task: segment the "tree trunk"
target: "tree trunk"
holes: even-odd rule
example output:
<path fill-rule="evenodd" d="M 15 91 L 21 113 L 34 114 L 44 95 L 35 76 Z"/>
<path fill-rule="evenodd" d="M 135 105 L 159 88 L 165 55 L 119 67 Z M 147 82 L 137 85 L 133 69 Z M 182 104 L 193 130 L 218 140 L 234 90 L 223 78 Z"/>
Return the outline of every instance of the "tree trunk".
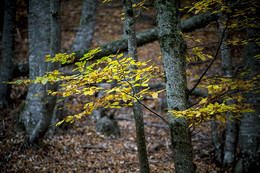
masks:
<path fill-rule="evenodd" d="M 61 29 L 60 10 L 60 0 L 50 0 L 51 24 L 51 40 L 50 44 L 51 48 L 51 57 L 55 56 L 55 54 L 59 53 L 61 49 Z M 65 106 L 60 99 L 63 99 L 59 96 L 56 96 L 56 101 L 55 106 L 53 112 L 51 123 L 52 126 L 51 127 L 49 130 L 49 132 L 53 134 L 53 133 L 57 132 L 60 128 L 61 127 L 57 127 L 55 124 L 67 115 L 65 109 L 65 108 L 61 110 L 58 109 Z M 52 64 L 51 68 L 53 69 L 61 67 L 61 64 L 53 63 Z M 57 90 L 60 83 L 56 83 L 55 85 L 54 83 L 53 89 Z M 63 100 L 67 100 L 66 98 Z"/>
<path fill-rule="evenodd" d="M 148 173 L 150 172 L 149 165 L 146 148 L 145 134 L 144 129 L 143 115 L 142 108 L 141 104 L 135 100 L 133 100 L 133 108 L 135 120 L 136 130 L 137 145 L 138 151 L 139 164 L 141 172 L 144 173 Z M 136 41 L 135 24 L 134 13 L 132 7 L 132 2 L 128 0 L 122 0 L 123 5 L 124 9 L 125 21 L 125 33 L 127 34 L 128 44 L 128 55 L 132 57 L 136 61 L 138 61 L 137 52 L 137 45 Z M 139 92 L 139 88 L 134 86 L 133 90 L 133 94 L 137 93 Z M 137 67 L 132 67 L 135 68 Z"/>
<path fill-rule="evenodd" d="M 0 1 L 0 39 L 2 40 L 3 31 L 4 21 L 4 13 L 5 9 L 4 11 L 5 7 L 5 3 L 4 0 Z"/>
<path fill-rule="evenodd" d="M 223 34 L 223 42 L 221 45 L 222 68 L 223 76 L 226 77 L 234 77 L 233 74 L 233 68 L 232 70 L 233 65 L 232 60 L 231 49 L 229 45 L 225 45 L 224 43 L 228 41 L 229 37 L 229 33 L 228 29 L 224 30 L 225 26 L 223 23 L 227 23 L 227 16 L 225 13 L 221 13 L 219 17 L 218 23 L 219 27 L 219 37 L 221 38 Z M 226 124 L 226 135 L 222 161 L 222 166 L 231 166 L 234 162 L 236 151 L 235 151 L 237 140 L 237 136 L 238 128 L 237 130 L 238 124 L 237 119 L 232 119 L 232 121 L 227 119 Z M 231 100 L 226 102 L 229 106 L 236 102 Z M 232 111 L 231 113 L 227 113 L 226 117 L 230 117 L 232 115 Z"/>
<path fill-rule="evenodd" d="M 244 98 L 247 98 L 246 102 L 254 106 L 255 112 L 251 113 L 244 113 L 244 114 L 241 120 L 239 132 L 238 147 L 240 150 L 240 157 L 236 165 L 235 172 L 238 173 L 244 173 L 255 172 L 256 170 L 260 170 L 260 104 L 260 95 L 252 90 L 247 93 L 244 93 Z M 247 39 L 250 42 L 245 46 L 244 61 L 244 65 L 248 71 L 250 70 L 248 74 L 244 76 L 246 81 L 247 80 L 259 74 L 260 64 L 260 59 L 253 57 L 260 54 L 260 47 L 256 43 L 255 39 L 259 37 L 260 32 L 259 28 L 252 28 L 247 30 Z M 256 20 L 255 23 L 260 22 Z M 259 81 L 259 76 L 258 79 Z"/>
<path fill-rule="evenodd" d="M 109 108 L 100 108 L 97 110 L 93 111 L 93 114 L 94 116 L 97 120 L 95 124 L 96 126 L 97 131 L 101 133 L 102 134 L 109 136 L 111 135 L 118 136 L 120 135 L 120 130 L 117 121 L 113 118 L 114 114 L 115 111 L 113 109 L 108 115 L 107 113 L 109 109 Z M 126 35 L 125 28 L 127 27 L 127 23 L 125 22 L 124 22 L 122 38 L 127 38 L 127 33 Z M 117 80 L 113 80 L 110 85 L 110 88 L 113 88 L 118 85 L 117 82 Z M 127 56 L 128 53 L 127 52 L 123 52 L 123 56 L 117 60 L 120 60 Z M 103 97 L 104 93 L 105 92 L 101 91 L 98 94 L 98 98 L 99 98 Z M 137 4 L 137 1 L 139 0 L 132 0 L 132 4 Z M 133 8 L 134 14 L 136 14 L 135 12 L 135 8 Z M 102 85 L 101 83 L 99 86 Z"/>
<path fill-rule="evenodd" d="M 89 49 L 92 41 L 95 29 L 96 20 L 98 1 L 96 0 L 84 0 L 81 17 L 80 21 L 80 25 L 78 29 L 78 30 L 74 43 L 72 47 L 72 51 L 78 51 L 82 50 Z"/>
<path fill-rule="evenodd" d="M 215 162 L 217 167 L 221 167 L 222 165 L 222 157 L 223 153 L 221 147 L 221 142 L 219 141 L 220 137 L 218 136 L 220 136 L 217 129 L 217 124 L 215 119 L 211 120 L 211 131 L 212 141 L 215 148 L 215 157 L 216 161 Z"/>
<path fill-rule="evenodd" d="M 50 52 L 53 56 L 53 51 L 57 51 L 58 48 L 60 48 L 59 41 L 54 37 L 57 33 L 49 27 L 52 22 L 53 26 L 58 24 L 54 22 L 58 14 L 56 9 L 58 2 L 49 0 L 43 1 L 29 0 L 29 12 L 28 16 L 29 26 L 29 39 L 30 43 L 29 48 L 30 55 L 29 56 L 30 79 L 34 79 L 36 77 L 43 76 L 47 71 L 51 71 L 58 68 L 58 64 L 54 64 L 45 62 L 45 55 L 50 54 Z M 46 90 L 55 90 L 58 86 L 49 84 L 44 85 L 40 84 L 31 84 L 28 91 L 25 106 L 18 118 L 18 127 L 21 127 L 28 132 L 31 133 L 29 140 L 30 143 L 37 145 L 41 145 L 42 140 L 48 129 L 50 125 L 52 117 L 53 109 L 56 102 L 56 98 L 46 94 Z M 53 38 L 51 38 L 51 32 L 53 32 Z M 54 46 L 55 48 L 50 47 Z"/>
<path fill-rule="evenodd" d="M 181 28 L 180 21 L 180 15 L 179 11 L 180 5 L 180 0 L 156 0 L 156 10 L 157 16 L 159 44 L 160 44 L 163 59 L 164 73 L 165 71 L 166 91 L 167 99 L 168 111 L 175 110 L 185 110 L 187 106 L 187 86 L 185 74 L 185 58 L 186 46 L 185 42 L 182 37 L 180 32 Z M 170 114 L 170 131 L 173 150 L 173 158 L 175 166 L 175 171 L 178 173 L 191 173 L 195 172 L 195 165 L 193 162 L 193 152 L 190 133 L 188 128 L 187 123 L 185 118 L 176 118 Z"/>
<path fill-rule="evenodd" d="M 16 0 L 5 0 L 4 17 L 4 22 L 2 40 L 2 63 L 0 79 L 0 109 L 8 107 L 8 105 L 10 101 L 10 94 L 11 86 L 4 83 L 3 82 L 12 80 L 13 69 L 14 65 L 15 55 L 14 49 L 15 43 L 15 30 L 16 10 Z"/>
<path fill-rule="evenodd" d="M 215 120 L 212 120 L 211 123 L 212 132 L 213 144 L 215 145 L 216 165 L 220 167 L 230 166 L 233 164 L 235 157 L 235 150 L 237 139 L 237 121 L 238 120 L 234 119 L 232 121 L 227 119 L 226 124 L 226 135 L 225 139 L 224 150 L 222 150 L 221 144 L 219 141 L 220 137 L 217 131 L 217 125 Z M 219 35 L 220 41 L 222 37 L 222 42 L 220 46 L 221 51 L 222 63 L 222 73 L 223 77 L 233 77 L 232 61 L 231 50 L 230 46 L 224 43 L 228 41 L 229 33 L 229 32 L 224 23 L 227 23 L 228 19 L 226 14 L 222 12 L 222 13 L 219 14 L 218 22 L 219 28 Z M 231 105 L 235 102 L 231 100 L 226 102 L 229 105 Z M 227 118 L 228 117 L 232 115 L 232 112 L 226 114 Z"/>

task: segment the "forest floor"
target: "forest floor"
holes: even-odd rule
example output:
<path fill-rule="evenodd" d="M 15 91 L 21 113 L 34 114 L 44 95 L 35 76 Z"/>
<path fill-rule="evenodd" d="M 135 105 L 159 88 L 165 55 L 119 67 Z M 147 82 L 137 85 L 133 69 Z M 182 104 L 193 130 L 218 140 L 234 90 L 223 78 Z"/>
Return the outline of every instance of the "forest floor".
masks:
<path fill-rule="evenodd" d="M 52 135 L 48 135 L 44 141 L 45 145 L 40 149 L 36 149 L 28 145 L 26 141 L 28 135 L 23 132 L 16 131 L 16 120 L 23 102 L 21 95 L 26 92 L 27 87 L 22 87 L 24 88 L 13 86 L 12 96 L 16 101 L 11 105 L 9 109 L 1 110 L 0 115 L 0 172 L 139 172 L 134 120 L 131 109 L 119 109 L 116 116 L 121 132 L 120 137 L 108 137 L 98 134 L 95 130 L 95 125 L 93 120 L 88 117 L 83 118 L 70 125 L 68 129 L 59 134 Z M 144 109 L 144 120 L 147 124 L 145 127 L 148 155 L 150 164 L 151 172 L 174 172 L 174 166 L 170 144 L 169 130 L 166 124 L 161 120 Z M 123 25 L 121 18 L 122 8 L 119 0 L 114 0 L 113 2 L 99 5 L 98 10 L 97 23 L 95 35 L 92 46 L 95 47 L 99 45 L 121 37 Z M 194 159 L 199 173 L 216 172 L 217 169 L 214 163 L 214 148 L 212 144 L 210 122 L 204 122 L 194 129 L 192 133 L 192 141 L 194 149 Z M 61 14 L 62 16 L 62 52 L 68 52 L 73 43 L 80 17 L 82 5 L 82 0 L 62 0 Z M 16 48 L 17 62 L 28 61 L 28 49 L 27 18 L 25 6 L 22 0 L 18 0 L 17 19 Z M 159 56 L 160 49 L 157 42 L 153 42 L 139 48 L 139 54 L 140 60 L 147 60 L 152 59 L 158 66 L 162 66 L 162 60 Z M 218 40 L 216 25 L 198 30 L 188 34 L 201 39 L 201 44 L 206 44 Z M 144 14 L 152 16 L 146 20 L 142 20 L 138 21 L 136 27 L 138 32 L 155 26 L 155 13 L 151 6 L 151 11 L 144 11 Z M 194 74 L 200 75 L 205 69 L 208 63 L 199 63 L 188 67 L 187 71 L 191 70 L 193 74 L 188 77 L 188 86 L 191 87 L 197 80 Z M 159 110 L 160 101 L 146 100 L 144 103 L 151 109 Z M 218 60 L 211 69 L 209 74 L 220 75 L 221 61 Z M 209 44 L 205 49 L 209 54 L 213 54 L 216 49 L 216 44 Z M 191 39 L 186 39 L 188 48 L 194 46 L 195 42 Z M 162 115 L 167 119 L 166 113 Z"/>

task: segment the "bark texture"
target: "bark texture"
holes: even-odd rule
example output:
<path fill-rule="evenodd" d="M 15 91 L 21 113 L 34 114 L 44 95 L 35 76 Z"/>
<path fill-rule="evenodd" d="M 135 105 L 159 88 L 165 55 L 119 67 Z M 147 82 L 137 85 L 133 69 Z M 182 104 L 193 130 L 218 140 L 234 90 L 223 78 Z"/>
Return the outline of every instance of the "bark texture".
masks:
<path fill-rule="evenodd" d="M 239 132 L 238 147 L 240 150 L 240 158 L 236 164 L 235 173 L 246 173 L 253 172 L 260 169 L 260 98 L 259 93 L 255 93 L 254 91 L 249 91 L 248 93 L 244 93 L 244 98 L 247 98 L 246 102 L 254 106 L 255 113 L 245 113 L 241 121 Z M 260 54 L 260 48 L 254 40 L 259 37 L 260 31 L 258 27 L 253 29 L 247 29 L 247 40 L 254 39 L 249 42 L 247 46 L 245 46 L 244 59 L 244 66 L 250 71 L 245 77 L 245 81 L 251 78 L 257 74 L 259 74 L 260 64 L 260 59 L 254 58 L 254 56 Z M 254 21 L 257 23 L 258 21 Z"/>
<path fill-rule="evenodd" d="M 211 121 L 211 133 L 212 139 L 215 149 L 215 154 L 216 164 L 219 168 L 221 166 L 222 162 L 222 157 L 223 153 L 221 148 L 221 144 L 219 140 L 219 135 L 217 129 L 217 124 L 215 119 L 214 119 L 212 120 Z"/>
<path fill-rule="evenodd" d="M 169 111 L 174 110 L 185 110 L 187 106 L 187 86 L 185 74 L 185 58 L 186 46 L 185 42 L 182 37 L 180 31 L 181 29 L 179 9 L 180 7 L 180 0 L 156 0 L 156 6 L 158 29 L 158 37 L 163 59 L 163 63 L 165 74 L 167 102 L 168 108 Z M 191 173 L 195 172 L 195 166 L 193 162 L 193 151 L 191 143 L 191 138 L 189 130 L 188 131 L 186 120 L 183 118 L 176 118 L 170 115 L 170 131 L 173 150 L 173 158 L 175 166 L 175 171 L 178 173 Z"/>
<path fill-rule="evenodd" d="M 16 0 L 5 0 L 4 16 L 4 20 L 2 40 L 2 64 L 0 78 L 0 110 L 1 108 L 5 108 L 7 107 L 9 102 L 10 102 L 10 94 L 11 86 L 5 83 L 2 82 L 4 82 L 12 80 L 12 78 L 15 56 L 14 48 L 15 42 L 15 30 L 16 4 Z"/>
<path fill-rule="evenodd" d="M 223 42 L 225 42 L 221 44 L 221 48 L 222 66 L 222 75 L 225 77 L 233 77 L 233 68 L 232 70 L 233 65 L 232 60 L 231 49 L 229 45 L 225 45 L 224 43 L 228 41 L 229 37 L 229 33 L 228 29 L 225 29 L 225 25 L 223 23 L 227 22 L 228 20 L 227 16 L 225 13 L 221 13 L 218 20 L 219 30 L 219 35 L 220 39 L 223 35 Z M 236 151 L 235 151 L 237 140 L 237 135 L 238 131 L 237 127 L 238 127 L 237 119 L 233 119 L 231 122 L 231 120 L 227 120 L 226 125 L 226 133 L 224 149 L 223 153 L 223 157 L 221 161 L 222 166 L 226 167 L 227 166 L 231 166 L 234 162 Z M 226 102 L 229 106 L 236 102 L 231 100 Z M 232 112 L 225 115 L 228 117 L 232 115 Z"/>
<path fill-rule="evenodd" d="M 56 55 L 55 54 L 59 53 L 61 49 L 61 28 L 60 9 L 60 0 L 50 0 L 50 19 L 51 23 L 50 24 L 51 29 L 50 52 L 51 50 L 50 54 L 52 57 Z M 53 109 L 53 114 L 51 118 L 51 127 L 49 130 L 50 133 L 53 133 L 59 129 L 60 127 L 55 126 L 55 124 L 67 115 L 66 111 L 64 109 L 60 110 L 58 109 L 64 106 L 65 104 L 61 105 L 64 101 L 59 102 L 60 99 L 63 99 L 59 96 L 56 96 L 55 98 L 56 100 L 55 107 L 51 108 Z M 51 63 L 49 67 L 48 71 L 61 67 L 61 64 L 55 63 Z M 60 83 L 57 83 L 53 85 L 51 89 L 57 90 Z"/>
<path fill-rule="evenodd" d="M 236 119 L 231 120 L 227 120 L 226 123 L 226 128 L 225 143 L 223 148 L 219 140 L 220 139 L 219 135 L 217 131 L 217 125 L 215 120 L 212 120 L 211 123 L 212 133 L 213 143 L 215 147 L 216 163 L 217 166 L 222 167 L 231 166 L 234 162 L 236 151 L 235 151 L 237 140 L 237 134 L 238 130 L 237 129 L 238 125 Z M 228 19 L 226 14 L 222 12 L 222 13 L 219 14 L 218 22 L 219 28 L 219 35 L 220 41 L 222 37 L 222 42 L 220 46 L 221 51 L 222 65 L 222 73 L 223 77 L 233 77 L 232 62 L 231 49 L 229 45 L 225 45 L 224 43 L 228 41 L 229 33 L 228 29 L 227 29 L 223 23 L 227 23 Z M 231 106 L 234 102 L 234 101 L 231 100 L 226 103 Z M 232 115 L 232 112 L 226 114 L 227 118 L 228 117 Z"/>
<path fill-rule="evenodd" d="M 225 167 L 228 166 L 232 166 L 234 164 L 235 158 L 237 141 L 238 131 L 238 126 L 237 119 L 233 119 L 233 121 L 229 120 L 227 120 L 226 125 L 226 134 L 224 150 L 224 156 L 222 165 Z M 230 113 L 226 115 L 229 116 L 231 116 L 232 113 Z M 231 102 L 228 103 L 232 104 Z"/>
<path fill-rule="evenodd" d="M 222 43 L 220 49 L 221 49 L 222 65 L 222 70 L 223 74 L 222 75 L 226 77 L 229 76 L 229 77 L 233 76 L 232 64 L 231 49 L 229 45 L 224 45 L 226 44 Z M 229 38 L 229 33 L 228 29 L 225 29 L 225 25 L 222 23 L 227 22 L 227 15 L 223 13 L 221 13 L 218 20 L 219 30 L 219 37 L 221 38 L 223 35 L 223 42 L 227 42 Z"/>
<path fill-rule="evenodd" d="M 97 16 L 96 9 L 97 11 L 98 1 L 96 0 L 84 0 L 81 17 L 80 21 L 80 25 L 78 29 L 78 30 L 74 43 L 72 47 L 72 51 L 77 51 L 82 50 L 89 49 L 92 41 L 95 29 L 96 19 L 96 14 Z"/>
<path fill-rule="evenodd" d="M 28 16 L 29 26 L 29 43 L 30 41 L 29 50 L 30 53 L 29 58 L 30 79 L 33 79 L 37 76 L 43 76 L 47 71 L 51 71 L 58 68 L 58 64 L 54 64 L 45 62 L 45 55 L 52 53 L 52 55 L 55 48 L 51 48 L 51 45 L 54 46 L 57 44 L 57 40 L 53 38 L 51 40 L 51 32 L 54 32 L 50 27 L 51 21 L 51 17 L 53 21 L 56 12 L 53 8 L 58 7 L 53 4 L 57 2 L 48 0 L 45 1 L 29 0 L 29 12 Z M 18 121 L 18 126 L 21 127 L 28 132 L 31 133 L 29 140 L 29 142 L 37 145 L 41 145 L 42 140 L 48 129 L 50 125 L 52 117 L 53 109 L 56 102 L 56 98 L 51 96 L 47 95 L 46 90 L 55 90 L 57 86 L 48 84 L 44 85 L 40 84 L 30 84 L 26 99 L 24 108 L 19 116 Z M 57 34 L 53 33 L 52 37 Z M 52 7 L 52 13 L 50 10 Z"/>
<path fill-rule="evenodd" d="M 4 0 L 3 0 L 1 1 L 0 2 L 0 37 L 2 40 L 2 36 L 4 21 L 4 11 L 5 5 Z"/>
<path fill-rule="evenodd" d="M 137 146 L 138 150 L 138 154 L 140 170 L 143 173 L 148 173 L 150 172 L 149 165 L 146 148 L 145 134 L 144 129 L 143 115 L 142 108 L 141 104 L 135 100 L 133 100 L 133 107 L 135 120 L 136 130 Z M 128 0 L 122 0 L 123 5 L 124 9 L 125 21 L 125 32 L 127 36 L 128 42 L 128 52 L 129 56 L 133 57 L 134 60 L 138 61 L 137 52 L 137 48 L 136 37 L 135 28 L 134 13 L 132 7 L 132 2 Z M 139 88 L 137 87 L 132 88 L 134 89 L 133 93 L 137 93 L 139 92 Z"/>

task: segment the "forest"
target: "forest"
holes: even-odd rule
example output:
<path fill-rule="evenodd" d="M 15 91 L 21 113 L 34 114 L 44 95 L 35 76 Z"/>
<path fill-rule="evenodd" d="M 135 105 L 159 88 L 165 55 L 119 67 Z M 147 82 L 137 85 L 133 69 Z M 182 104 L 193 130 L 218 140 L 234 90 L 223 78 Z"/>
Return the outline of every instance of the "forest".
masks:
<path fill-rule="evenodd" d="M 260 36 L 259 14 L 260 3 L 256 0 L 198 0 L 194 1 L 166 0 L 2 0 L 0 6 L 0 140 L 0 172 L 139 172 L 143 173 L 156 172 L 191 173 L 249 173 L 260 172 Z"/>

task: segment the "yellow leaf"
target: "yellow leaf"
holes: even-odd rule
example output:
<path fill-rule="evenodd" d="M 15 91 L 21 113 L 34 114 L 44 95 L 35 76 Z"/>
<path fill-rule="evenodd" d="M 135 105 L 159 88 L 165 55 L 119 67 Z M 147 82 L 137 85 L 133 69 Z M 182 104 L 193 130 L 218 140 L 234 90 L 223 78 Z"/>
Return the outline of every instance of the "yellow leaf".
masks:
<path fill-rule="evenodd" d="M 122 53 L 118 55 L 117 58 L 118 59 L 122 57 L 123 55 L 123 53 Z"/>
<path fill-rule="evenodd" d="M 140 74 L 138 74 L 135 79 L 135 81 L 138 81 L 140 78 Z"/>
<path fill-rule="evenodd" d="M 200 117 L 201 113 L 199 111 L 197 114 L 196 112 L 196 117 Z"/>
<path fill-rule="evenodd" d="M 198 103 L 202 104 L 207 103 L 207 98 L 205 98 L 203 99 Z"/>
<path fill-rule="evenodd" d="M 114 95 L 109 95 L 105 98 L 107 98 L 107 100 L 113 100 L 114 99 Z"/>
<path fill-rule="evenodd" d="M 136 64 L 135 61 L 136 60 L 131 60 L 130 63 L 132 65 Z"/>
<path fill-rule="evenodd" d="M 128 98 L 125 93 L 124 95 L 123 93 L 122 98 L 122 100 L 125 102 L 127 102 Z"/>
<path fill-rule="evenodd" d="M 119 102 L 115 102 L 110 105 L 114 105 L 113 106 L 119 105 Z"/>
<path fill-rule="evenodd" d="M 152 95 L 152 97 L 155 98 L 153 99 L 158 98 L 158 93 L 154 92 Z"/>
<path fill-rule="evenodd" d="M 60 121 L 55 125 L 57 126 L 61 125 L 64 121 L 64 120 Z"/>
<path fill-rule="evenodd" d="M 208 58 L 212 59 L 214 58 L 210 55 L 206 55 L 208 56 Z"/>
<path fill-rule="evenodd" d="M 145 83 L 144 83 L 140 85 L 143 87 L 145 87 L 149 85 Z"/>
<path fill-rule="evenodd" d="M 225 117 L 224 119 L 221 115 L 220 120 L 223 124 L 224 123 L 226 122 Z"/>
<path fill-rule="evenodd" d="M 194 41 L 199 42 L 200 42 L 200 39 L 197 39 Z"/>

